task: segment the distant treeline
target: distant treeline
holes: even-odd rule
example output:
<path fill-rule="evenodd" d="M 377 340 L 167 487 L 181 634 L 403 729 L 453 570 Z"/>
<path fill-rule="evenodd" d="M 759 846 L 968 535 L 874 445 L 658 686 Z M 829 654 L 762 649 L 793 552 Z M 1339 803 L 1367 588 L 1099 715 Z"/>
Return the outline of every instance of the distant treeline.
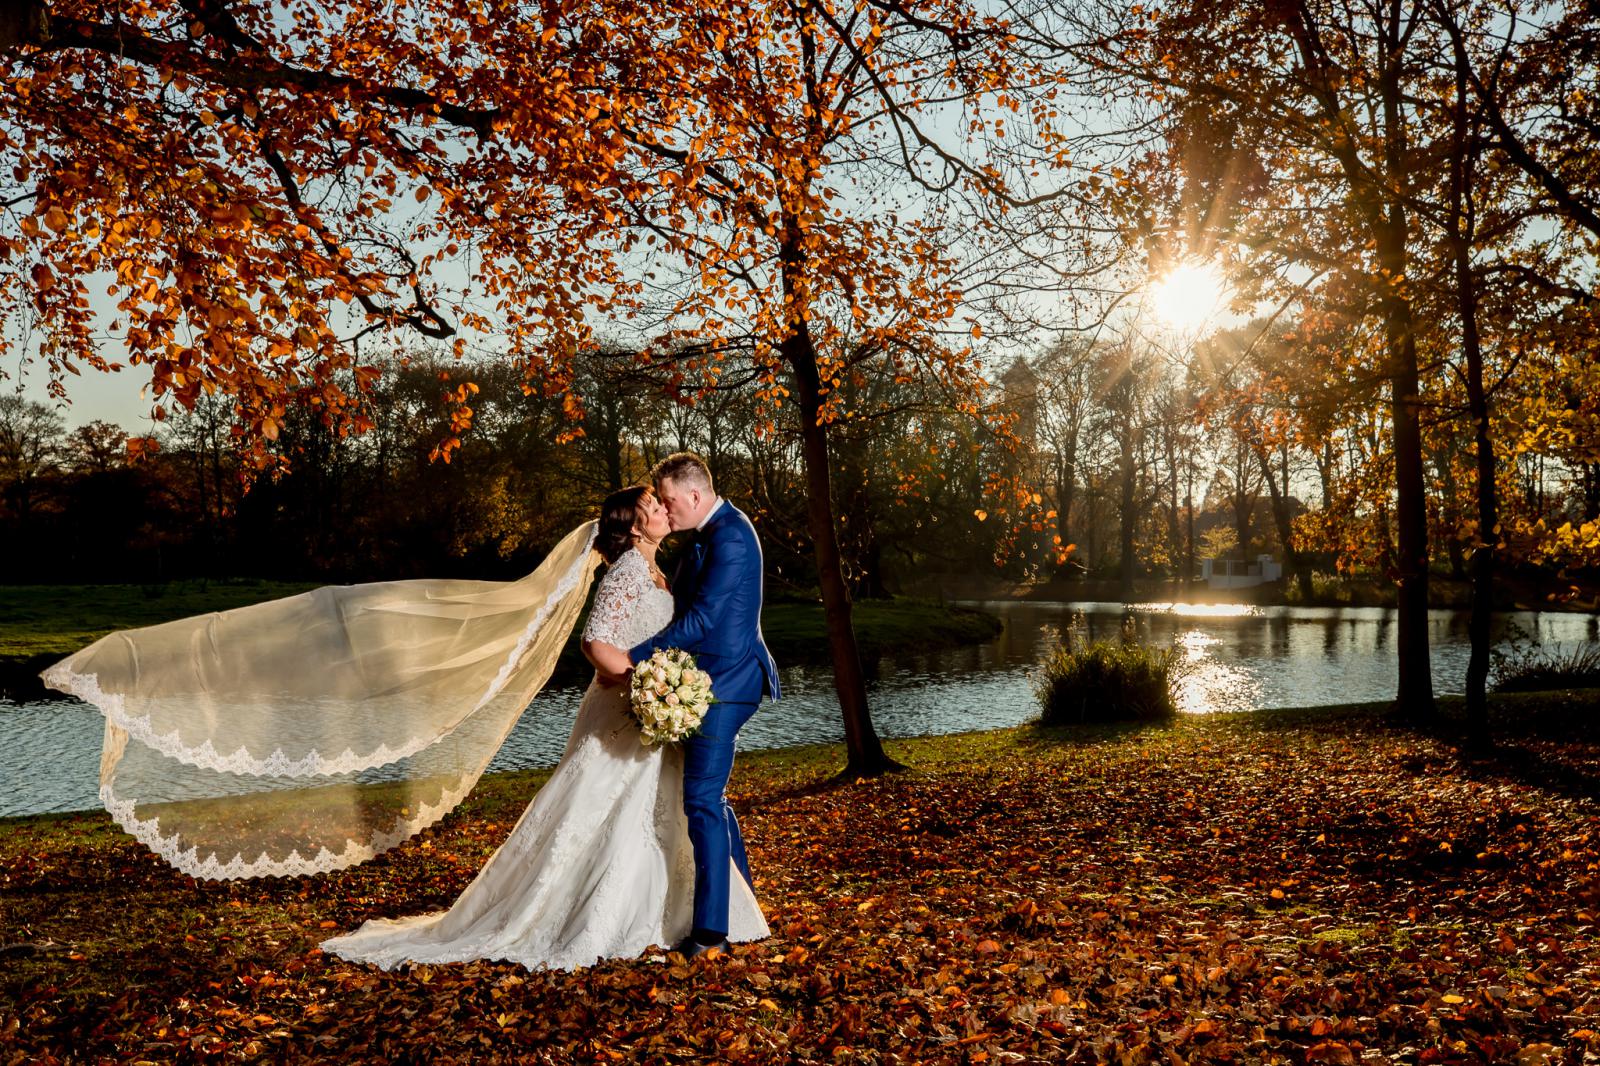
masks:
<path fill-rule="evenodd" d="M 420 576 L 506 577 L 524 573 L 613 488 L 643 480 L 656 460 L 674 450 L 693 449 L 707 457 L 719 489 L 754 516 L 762 531 L 771 588 L 807 594 L 816 587 L 798 435 L 791 406 L 761 406 L 749 380 L 696 395 L 680 395 L 670 365 L 640 366 L 631 352 L 608 349 L 579 358 L 576 380 L 545 390 L 504 364 L 467 365 L 424 353 L 390 359 L 365 400 L 371 430 L 342 437 L 328 430 L 315 407 L 291 408 L 273 446 L 282 468 L 247 477 L 235 450 L 236 414 L 221 398 L 208 398 L 159 427 L 153 452 L 129 462 L 127 430 L 101 422 L 66 431 L 60 411 L 12 396 L 0 398 L 0 582 L 158 582 L 174 578 L 239 576 L 342 582 Z M 1334 573 L 1384 583 L 1391 551 L 1385 496 L 1369 483 L 1381 466 L 1362 424 L 1332 425 L 1324 439 L 1271 441 L 1229 408 L 1200 403 L 1216 391 L 1127 345 L 1063 344 L 1015 364 L 982 398 L 983 418 L 925 384 L 869 372 L 839 383 L 851 395 L 850 415 L 831 426 L 833 496 L 847 578 L 856 597 L 939 590 L 944 581 L 1098 579 L 1121 582 L 1192 575 L 1202 559 L 1267 554 L 1317 576 L 1314 595 L 1328 600 Z M 1523 456 L 1507 472 L 1524 522 L 1581 520 L 1596 510 L 1592 471 Z M 1463 576 L 1461 448 L 1447 425 L 1436 429 L 1435 568 Z M 472 382 L 471 427 L 448 463 L 434 457 L 463 383 Z M 996 499 L 996 486 L 1019 484 L 1030 499 Z M 1015 440 L 993 433 L 996 412 L 1009 417 Z"/>
<path fill-rule="evenodd" d="M 797 434 L 786 407 L 758 413 L 750 389 L 715 390 L 689 402 L 622 353 L 600 352 L 580 361 L 578 380 L 554 395 L 527 389 L 519 371 L 505 365 L 464 365 L 426 356 L 392 360 L 366 400 L 372 430 L 343 438 L 328 430 L 314 408 L 291 409 L 273 447 L 284 468 L 247 477 L 234 448 L 235 412 L 221 398 L 206 398 L 158 428 L 154 452 L 129 462 L 125 429 L 101 422 L 66 431 L 59 411 L 11 396 L 0 400 L 0 582 L 155 582 L 178 577 L 246 576 L 342 582 L 420 576 L 508 577 L 524 572 L 614 488 L 644 480 L 655 460 L 675 450 L 693 449 L 707 457 L 719 489 L 754 516 L 762 530 L 770 580 L 777 591 L 815 586 Z M 1004 448 L 980 441 L 977 421 L 901 396 L 895 410 L 836 430 L 834 484 L 849 577 L 858 596 L 881 594 L 902 574 L 994 570 L 994 544 L 981 519 L 987 466 L 1007 460 Z M 447 463 L 431 456 L 449 423 L 452 390 L 472 381 L 472 427 Z M 582 421 L 568 417 L 571 392 L 584 400 Z"/>

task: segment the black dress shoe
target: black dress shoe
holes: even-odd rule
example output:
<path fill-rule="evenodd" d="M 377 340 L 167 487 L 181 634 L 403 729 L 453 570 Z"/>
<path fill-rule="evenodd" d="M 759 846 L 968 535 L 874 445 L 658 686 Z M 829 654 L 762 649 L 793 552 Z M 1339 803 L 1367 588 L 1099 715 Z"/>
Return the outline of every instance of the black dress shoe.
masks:
<path fill-rule="evenodd" d="M 691 960 L 702 955 L 714 957 L 731 951 L 731 946 L 726 937 L 713 944 L 702 944 L 692 936 L 684 939 L 674 950 L 683 955 L 686 960 Z"/>

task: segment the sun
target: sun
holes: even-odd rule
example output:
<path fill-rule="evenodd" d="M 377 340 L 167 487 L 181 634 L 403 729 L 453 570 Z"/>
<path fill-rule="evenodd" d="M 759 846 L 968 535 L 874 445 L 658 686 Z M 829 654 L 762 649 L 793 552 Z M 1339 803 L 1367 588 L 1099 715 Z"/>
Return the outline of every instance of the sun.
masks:
<path fill-rule="evenodd" d="M 1159 319 L 1172 328 L 1185 332 L 1198 330 L 1224 313 L 1228 299 L 1228 287 L 1220 271 L 1213 264 L 1189 260 L 1178 263 L 1163 277 L 1152 284 L 1148 297 L 1154 312 Z"/>

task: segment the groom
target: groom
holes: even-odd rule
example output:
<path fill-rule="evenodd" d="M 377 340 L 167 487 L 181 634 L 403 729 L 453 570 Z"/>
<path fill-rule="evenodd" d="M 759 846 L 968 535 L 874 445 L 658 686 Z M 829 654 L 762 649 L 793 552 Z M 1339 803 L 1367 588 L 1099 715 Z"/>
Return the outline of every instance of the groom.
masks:
<path fill-rule="evenodd" d="M 759 623 L 763 592 L 763 558 L 755 530 L 747 516 L 715 494 L 709 469 L 699 456 L 684 451 L 664 458 L 652 471 L 657 496 L 666 509 L 672 531 L 695 530 L 673 584 L 674 622 L 628 654 L 636 665 L 660 649 L 677 648 L 691 653 L 710 676 L 714 698 L 697 735 L 684 741 L 684 803 L 695 863 L 693 931 L 676 949 L 688 957 L 727 950 L 730 859 L 751 882 L 739 823 L 724 794 L 734 757 L 734 739 L 764 695 L 776 699 L 780 693 L 776 666 L 763 641 Z"/>

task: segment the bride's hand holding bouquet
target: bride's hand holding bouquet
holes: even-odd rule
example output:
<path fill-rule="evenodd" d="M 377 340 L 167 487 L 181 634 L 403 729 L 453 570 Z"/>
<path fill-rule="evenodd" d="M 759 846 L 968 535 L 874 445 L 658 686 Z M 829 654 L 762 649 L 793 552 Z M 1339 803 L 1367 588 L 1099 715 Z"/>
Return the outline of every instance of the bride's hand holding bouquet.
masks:
<path fill-rule="evenodd" d="M 714 698 L 709 675 L 698 667 L 693 655 L 679 649 L 664 649 L 657 652 L 634 668 L 630 681 L 630 713 L 639 727 L 641 743 L 649 746 L 680 741 L 696 734 Z"/>

